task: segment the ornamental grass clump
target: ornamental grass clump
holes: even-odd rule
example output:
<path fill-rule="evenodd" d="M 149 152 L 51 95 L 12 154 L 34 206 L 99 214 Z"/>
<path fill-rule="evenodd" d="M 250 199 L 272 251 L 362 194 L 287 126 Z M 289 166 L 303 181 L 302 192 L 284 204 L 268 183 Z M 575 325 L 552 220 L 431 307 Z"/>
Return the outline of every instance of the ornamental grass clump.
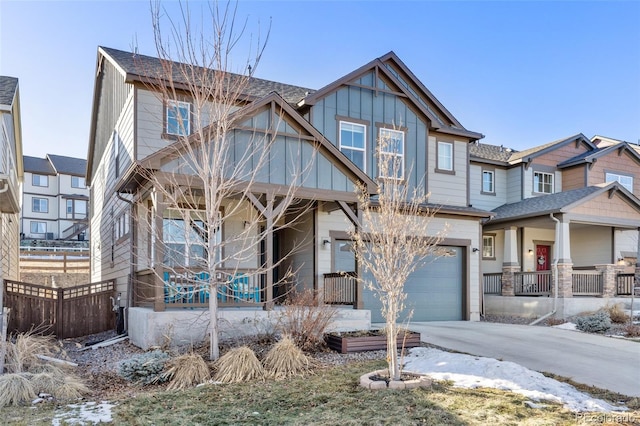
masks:
<path fill-rule="evenodd" d="M 286 379 L 293 376 L 301 376 L 310 372 L 312 365 L 311 360 L 298 348 L 293 340 L 289 336 L 285 336 L 271 348 L 264 359 L 265 368 L 268 376 L 277 380 Z"/>
<path fill-rule="evenodd" d="M 163 374 L 165 363 L 169 360 L 169 355 L 165 352 L 158 350 L 153 351 L 144 353 L 133 357 L 120 363 L 119 368 L 119 375 L 126 380 L 136 383 L 146 385 L 167 381 Z"/>
<path fill-rule="evenodd" d="M 10 405 L 18 405 L 33 400 L 37 396 L 32 383 L 26 374 L 18 373 L 8 373 L 0 375 L 0 408 Z"/>
<path fill-rule="evenodd" d="M 201 355 L 194 353 L 188 353 L 173 359 L 167 363 L 168 368 L 163 375 L 170 383 L 167 389 L 185 389 L 207 381 L 212 377 L 208 367 Z"/>
<path fill-rule="evenodd" d="M 604 333 L 611 328 L 611 320 L 607 311 L 599 311 L 592 315 L 587 316 L 583 317 L 578 317 L 575 319 L 576 327 L 577 329 L 585 332 L 594 333 Z"/>
<path fill-rule="evenodd" d="M 621 304 L 615 304 L 613 305 L 608 305 L 605 309 L 609 315 L 611 322 L 618 324 L 624 324 L 629 321 L 629 317 L 623 310 Z"/>
<path fill-rule="evenodd" d="M 213 380 L 225 383 L 235 383 L 256 380 L 264 380 L 265 376 L 265 370 L 252 349 L 246 346 L 236 348 L 232 349 L 217 360 L 215 366 L 217 370 Z"/>
<path fill-rule="evenodd" d="M 17 373 L 29 371 L 36 366 L 42 364 L 41 360 L 36 355 L 54 356 L 61 352 L 60 348 L 57 344 L 53 336 L 49 336 L 37 335 L 35 329 L 29 332 L 17 334 L 7 343 L 6 360 L 6 370 L 10 373 Z"/>

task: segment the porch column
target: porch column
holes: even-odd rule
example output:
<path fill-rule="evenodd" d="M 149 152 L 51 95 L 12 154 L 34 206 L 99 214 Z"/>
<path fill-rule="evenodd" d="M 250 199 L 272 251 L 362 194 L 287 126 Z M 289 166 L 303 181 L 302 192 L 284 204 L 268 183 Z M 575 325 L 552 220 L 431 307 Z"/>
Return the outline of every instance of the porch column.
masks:
<path fill-rule="evenodd" d="M 504 231 L 504 253 L 502 283 L 502 296 L 515 296 L 515 272 L 519 272 L 521 268 L 518 260 L 517 239 L 517 226 L 506 227 Z"/>
<path fill-rule="evenodd" d="M 163 214 L 168 205 L 164 203 L 163 195 L 157 191 L 153 191 L 152 195 L 153 209 L 153 215 L 151 227 L 152 237 L 154 244 L 152 250 L 154 275 L 153 284 L 154 282 L 153 297 L 153 308 L 155 312 L 160 312 L 165 310 L 164 295 L 164 288 L 165 284 L 164 279 L 163 254 Z"/>
<path fill-rule="evenodd" d="M 568 298 L 573 297 L 572 284 L 573 263 L 572 262 L 570 248 L 570 222 L 565 214 L 555 218 L 559 221 L 556 225 L 555 238 L 555 247 L 556 251 L 555 256 L 558 262 L 558 297 Z M 552 294 L 555 288 L 552 287 Z"/>
<path fill-rule="evenodd" d="M 624 265 L 610 264 L 594 264 L 596 270 L 602 273 L 603 290 L 602 297 L 607 298 L 615 297 L 617 293 L 617 277 L 618 273 L 622 273 L 626 267 Z"/>

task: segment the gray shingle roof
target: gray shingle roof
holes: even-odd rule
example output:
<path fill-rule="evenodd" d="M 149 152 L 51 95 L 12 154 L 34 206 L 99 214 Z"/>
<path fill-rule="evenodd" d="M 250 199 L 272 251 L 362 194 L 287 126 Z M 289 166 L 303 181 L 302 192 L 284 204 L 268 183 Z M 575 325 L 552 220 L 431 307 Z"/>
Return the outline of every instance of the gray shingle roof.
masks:
<path fill-rule="evenodd" d="M 565 138 L 560 139 L 538 146 L 522 151 L 515 153 L 510 159 L 510 161 L 513 161 L 537 154 L 547 149 L 552 147 L 569 141 L 573 141 L 579 138 L 583 138 L 585 142 L 591 143 L 585 136 L 580 133 L 575 135 Z"/>
<path fill-rule="evenodd" d="M 49 160 L 42 158 L 27 156 L 23 156 L 24 171 L 32 173 L 48 175 L 54 175 L 56 174 Z"/>
<path fill-rule="evenodd" d="M 493 210 L 495 215 L 492 221 L 496 221 L 541 215 L 553 212 L 558 212 L 563 208 L 576 202 L 594 193 L 603 189 L 603 186 L 591 186 L 537 197 L 528 198 L 519 202 L 503 205 Z"/>
<path fill-rule="evenodd" d="M 85 159 L 48 154 L 47 155 L 56 171 L 61 174 L 64 174 L 84 177 L 86 173 L 87 162 Z"/>
<path fill-rule="evenodd" d="M 14 77 L 0 76 L 0 105 L 12 105 L 15 94 L 18 84 L 18 79 Z"/>
<path fill-rule="evenodd" d="M 478 143 L 479 144 L 470 144 L 470 156 L 482 159 L 501 162 L 508 162 L 513 153 L 517 151 L 501 146 Z"/>
<path fill-rule="evenodd" d="M 126 73 L 141 77 L 152 78 L 157 78 L 163 74 L 162 64 L 159 58 L 119 50 L 105 47 L 100 47 L 103 51 L 111 57 Z M 314 92 L 312 89 L 290 85 L 273 81 L 256 78 L 252 77 L 250 82 L 244 94 L 253 97 L 260 98 L 265 96 L 272 92 L 276 92 L 290 104 L 296 104 L 308 94 Z M 184 79 L 175 66 L 172 78 L 177 83 L 184 83 Z M 239 74 L 228 73 L 229 79 L 240 78 Z"/>

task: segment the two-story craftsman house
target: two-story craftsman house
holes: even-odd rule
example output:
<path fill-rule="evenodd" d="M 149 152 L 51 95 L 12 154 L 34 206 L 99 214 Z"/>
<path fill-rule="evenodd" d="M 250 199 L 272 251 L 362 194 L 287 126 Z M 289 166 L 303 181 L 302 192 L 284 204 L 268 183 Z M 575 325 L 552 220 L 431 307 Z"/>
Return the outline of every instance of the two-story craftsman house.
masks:
<path fill-rule="evenodd" d="M 308 175 L 296 190 L 296 197 L 311 207 L 294 219 L 298 222 L 267 237 L 256 254 L 223 266 L 234 272 L 223 293 L 217 295 L 223 318 L 239 317 L 243 321 L 263 314 L 262 307 L 269 309 L 281 291 L 275 285 L 284 267 L 256 277 L 251 271 L 273 260 L 295 243 L 299 248 L 282 263 L 297 272 L 291 286 L 316 289 L 328 303 L 345 303 L 357 308 L 340 314 L 359 318 L 367 324 L 382 321 L 379 302 L 373 294 L 349 277 L 364 273 L 354 260 L 347 231 L 358 222 L 357 183 L 374 192 L 379 173 L 375 152 L 380 137 L 392 137 L 397 147 L 393 155 L 402 157 L 404 166 L 398 178 L 431 194 L 430 204 L 439 208 L 430 232 L 436 233 L 447 222 L 451 228 L 442 244 L 450 253 L 415 272 L 407 284 L 408 308 L 413 310 L 413 321 L 436 320 L 479 320 L 482 296 L 480 261 L 482 222 L 492 214 L 471 205 L 469 149 L 482 135 L 464 128 L 392 51 L 370 62 L 316 91 L 252 77 L 233 112 L 236 125 L 229 144 L 247 144 L 247 134 L 272 133 L 279 147 L 271 152 L 270 168 L 241 200 L 232 201 L 245 206 L 225 221 L 215 238 L 231 238 L 244 230 L 246 214 L 260 214 L 268 223 L 287 182 L 291 152 L 300 155 Z M 197 210 L 189 222 L 175 212 L 182 206 L 164 204 L 145 176 L 178 170 L 173 135 L 193 132 L 189 93 L 178 93 L 175 99 L 162 99 L 147 82 L 160 67 L 159 59 L 100 46 L 98 54 L 86 182 L 91 188 L 90 222 L 92 238 L 92 281 L 116 279 L 123 306 L 127 307 L 129 333 L 133 342 L 142 347 L 157 344 L 170 326 L 175 337 L 203 338 L 207 320 L 202 320 L 209 296 L 198 283 L 211 279 L 192 268 L 179 274 L 179 266 L 194 266 L 202 249 L 188 242 L 199 226 Z M 192 186 L 192 194 L 201 189 Z"/>

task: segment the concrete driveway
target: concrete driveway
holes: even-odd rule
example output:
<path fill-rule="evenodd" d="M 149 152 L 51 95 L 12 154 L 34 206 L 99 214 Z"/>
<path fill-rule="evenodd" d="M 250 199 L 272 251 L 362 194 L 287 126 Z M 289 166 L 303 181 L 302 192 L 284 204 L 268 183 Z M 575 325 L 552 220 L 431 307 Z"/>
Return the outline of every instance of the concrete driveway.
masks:
<path fill-rule="evenodd" d="M 421 333 L 421 341 L 456 351 L 514 362 L 533 370 L 541 372 L 549 372 L 570 378 L 577 382 L 610 390 L 629 396 L 640 396 L 640 343 L 625 340 L 548 327 L 457 321 L 455 322 L 433 322 L 411 323 L 409 329 Z"/>

